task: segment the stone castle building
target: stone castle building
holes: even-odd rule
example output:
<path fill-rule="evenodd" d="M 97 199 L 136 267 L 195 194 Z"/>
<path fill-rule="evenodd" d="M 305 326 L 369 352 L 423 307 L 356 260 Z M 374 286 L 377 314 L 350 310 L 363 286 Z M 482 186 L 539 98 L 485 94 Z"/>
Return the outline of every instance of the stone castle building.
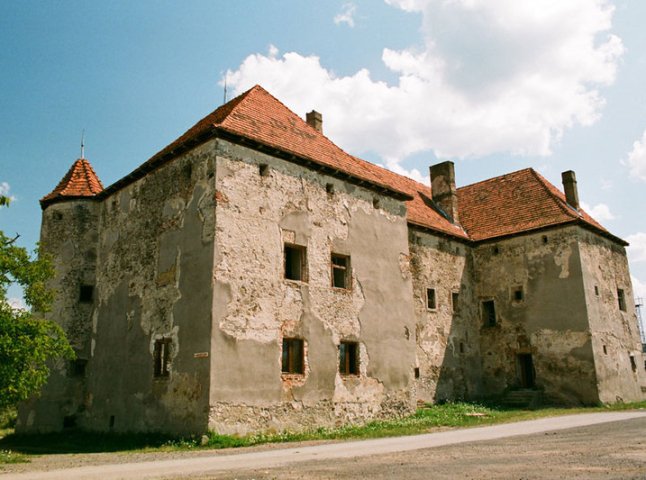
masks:
<path fill-rule="evenodd" d="M 531 168 L 456 189 L 452 162 L 431 166 L 431 185 L 423 185 L 345 153 L 322 134 L 322 115 L 312 111 L 305 122 L 258 85 L 209 114 L 170 145 L 113 185 L 104 189 L 86 158 L 78 159 L 56 188 L 42 199 L 41 248 L 55 257 L 57 300 L 49 317 L 63 324 L 78 357 L 74 362 L 56 364 L 42 396 L 20 407 L 19 431 L 45 431 L 77 426 L 88 430 L 246 433 L 259 430 L 296 430 L 412 413 L 418 402 L 481 398 L 519 389 L 533 389 L 553 400 L 575 405 L 646 399 L 646 373 L 636 321 L 624 241 L 610 233 L 580 208 L 574 172 L 563 173 L 564 194 Z"/>

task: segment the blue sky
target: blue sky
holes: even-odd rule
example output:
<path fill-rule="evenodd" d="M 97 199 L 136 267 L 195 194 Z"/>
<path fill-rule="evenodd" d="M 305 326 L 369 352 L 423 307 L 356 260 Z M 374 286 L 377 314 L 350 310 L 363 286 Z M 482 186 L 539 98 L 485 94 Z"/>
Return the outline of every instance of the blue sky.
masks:
<path fill-rule="evenodd" d="M 347 151 L 425 182 L 429 165 L 441 159 L 455 160 L 458 185 L 464 185 L 531 165 L 560 188 L 560 172 L 571 169 L 577 172 L 580 197 L 589 211 L 612 232 L 632 242 L 629 251 L 635 292 L 646 298 L 646 47 L 646 2 L 639 0 L 398 0 L 221 2 L 209 1 L 14 1 L 0 3 L 0 190 L 14 198 L 11 208 L 0 210 L 0 229 L 11 235 L 20 232 L 22 245 L 32 248 L 39 237 L 40 211 L 38 199 L 50 192 L 79 154 L 80 133 L 85 130 L 85 153 L 106 186 L 124 176 L 222 103 L 225 77 L 230 98 L 258 82 L 300 115 L 314 108 L 323 113 L 325 134 Z"/>

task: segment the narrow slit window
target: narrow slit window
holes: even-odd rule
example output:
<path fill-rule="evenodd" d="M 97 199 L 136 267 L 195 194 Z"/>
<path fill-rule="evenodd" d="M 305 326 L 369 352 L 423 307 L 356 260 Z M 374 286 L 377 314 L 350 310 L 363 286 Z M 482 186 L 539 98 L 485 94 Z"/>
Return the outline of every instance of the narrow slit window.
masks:
<path fill-rule="evenodd" d="M 599 289 L 597 285 L 594 286 L 595 295 L 598 296 L 599 296 Z"/>
<path fill-rule="evenodd" d="M 457 292 L 452 292 L 451 296 L 452 308 L 453 312 L 455 313 L 459 311 L 459 293 Z"/>
<path fill-rule="evenodd" d="M 304 342 L 302 339 L 294 338 L 284 338 L 282 346 L 282 367 L 281 369 L 282 373 L 293 374 L 303 374 L 304 370 Z"/>
<path fill-rule="evenodd" d="M 301 281 L 306 281 L 306 247 L 289 244 L 285 244 L 284 251 L 284 274 L 286 279 Z"/>
<path fill-rule="evenodd" d="M 435 310 L 437 307 L 436 297 L 436 293 L 434 288 L 427 288 L 427 293 L 426 297 L 427 303 L 427 309 L 430 310 Z"/>
<path fill-rule="evenodd" d="M 494 300 L 487 300 L 482 302 L 482 318 L 484 325 L 488 327 L 492 327 L 496 325 L 496 317 L 495 304 Z"/>
<path fill-rule="evenodd" d="M 629 356 L 630 360 L 631 368 L 633 372 L 636 372 L 637 370 L 637 365 L 635 359 L 636 358 L 632 355 Z"/>
<path fill-rule="evenodd" d="M 339 346 L 339 372 L 343 375 L 359 375 L 359 352 L 358 343 L 354 342 L 341 342 Z"/>
<path fill-rule="evenodd" d="M 332 279 L 332 286 L 336 288 L 346 289 L 350 289 L 351 283 L 350 257 L 344 255 L 332 254 L 331 257 Z"/>
<path fill-rule="evenodd" d="M 617 289 L 618 303 L 619 309 L 622 311 L 626 311 L 626 305 L 625 294 L 623 289 Z"/>
<path fill-rule="evenodd" d="M 155 339 L 154 350 L 154 376 L 160 378 L 168 377 L 170 370 L 170 357 L 172 340 L 169 338 Z"/>

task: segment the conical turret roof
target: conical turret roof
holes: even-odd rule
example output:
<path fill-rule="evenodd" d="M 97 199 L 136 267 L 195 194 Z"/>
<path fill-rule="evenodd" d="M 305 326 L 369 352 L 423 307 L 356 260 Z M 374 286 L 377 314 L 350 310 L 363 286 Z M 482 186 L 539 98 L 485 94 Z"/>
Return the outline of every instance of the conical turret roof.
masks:
<path fill-rule="evenodd" d="M 41 206 L 43 208 L 52 203 L 69 199 L 73 199 L 93 197 L 103 191 L 103 186 L 88 160 L 83 158 L 79 158 L 74 163 L 53 191 L 40 200 Z"/>

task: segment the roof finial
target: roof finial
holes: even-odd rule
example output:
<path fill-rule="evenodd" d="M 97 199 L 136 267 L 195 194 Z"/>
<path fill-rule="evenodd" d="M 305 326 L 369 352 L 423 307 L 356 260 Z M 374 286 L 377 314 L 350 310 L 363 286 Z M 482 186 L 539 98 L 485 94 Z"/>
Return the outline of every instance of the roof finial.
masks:
<path fill-rule="evenodd" d="M 81 144 L 81 153 L 80 158 L 83 159 L 84 159 L 84 134 L 85 130 L 83 129 L 82 133 Z"/>

